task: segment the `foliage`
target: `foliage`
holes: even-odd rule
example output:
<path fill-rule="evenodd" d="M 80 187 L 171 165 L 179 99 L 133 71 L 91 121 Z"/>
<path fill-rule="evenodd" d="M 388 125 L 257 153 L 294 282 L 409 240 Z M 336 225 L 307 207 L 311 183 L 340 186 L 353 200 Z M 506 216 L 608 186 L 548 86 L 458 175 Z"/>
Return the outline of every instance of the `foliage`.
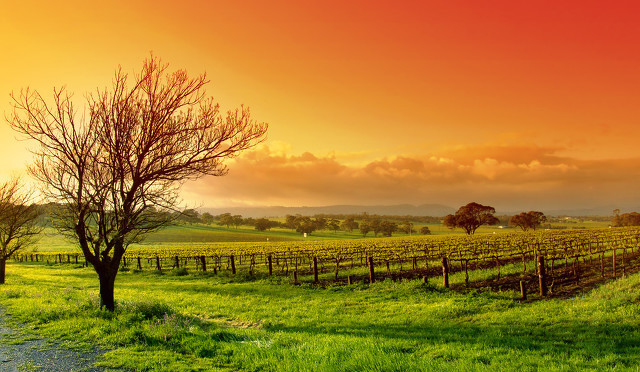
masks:
<path fill-rule="evenodd" d="M 255 220 L 254 225 L 255 223 L 255 229 L 260 230 L 258 231 L 263 231 L 271 229 L 272 225 L 273 225 L 272 222 L 265 218 L 260 218 Z"/>
<path fill-rule="evenodd" d="M 340 227 L 343 231 L 353 232 L 353 230 L 359 228 L 359 224 L 356 222 L 354 218 L 347 218 L 341 222 Z"/>
<path fill-rule="evenodd" d="M 388 237 L 392 236 L 392 233 L 397 231 L 398 227 L 396 223 L 395 222 L 387 221 L 381 221 L 379 227 L 380 225 L 380 231 L 381 231 L 383 235 Z"/>
<path fill-rule="evenodd" d="M 371 227 L 368 221 L 361 221 L 359 225 L 359 229 L 363 236 L 364 237 L 371 231 Z"/>
<path fill-rule="evenodd" d="M 612 220 L 612 224 L 614 227 L 633 226 L 640 226 L 640 213 L 634 212 L 629 213 L 616 214 Z"/>
<path fill-rule="evenodd" d="M 431 231 L 428 226 L 424 226 L 420 228 L 420 233 L 424 235 L 430 235 L 431 233 Z"/>
<path fill-rule="evenodd" d="M 528 212 L 523 212 L 517 215 L 512 216 L 509 222 L 512 225 L 520 227 L 524 232 L 530 229 L 537 230 L 535 229 L 543 224 L 547 219 L 544 213 L 536 211 L 530 211 Z"/>
<path fill-rule="evenodd" d="M 470 235 L 474 234 L 478 227 L 482 225 L 492 225 L 496 224 L 500 221 L 494 216 L 495 212 L 494 207 L 486 206 L 473 202 L 459 208 L 454 215 L 447 215 L 444 219 L 443 224 L 448 227 L 453 228 L 459 227 L 464 229 L 467 234 Z"/>

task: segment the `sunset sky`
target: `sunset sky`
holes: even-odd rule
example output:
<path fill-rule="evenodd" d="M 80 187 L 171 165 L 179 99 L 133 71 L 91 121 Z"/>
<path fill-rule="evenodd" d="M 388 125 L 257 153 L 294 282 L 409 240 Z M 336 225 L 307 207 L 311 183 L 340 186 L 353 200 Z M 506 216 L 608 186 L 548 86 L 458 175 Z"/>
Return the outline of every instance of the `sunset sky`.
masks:
<path fill-rule="evenodd" d="M 118 65 L 134 74 L 151 51 L 175 69 L 183 68 L 193 75 L 205 72 L 211 81 L 206 92 L 217 99 L 225 110 L 248 105 L 255 119 L 270 124 L 267 142 L 231 162 L 228 176 L 205 178 L 183 185 L 185 203 L 207 207 L 250 205 L 318 206 L 338 204 L 376 205 L 437 203 L 455 207 L 474 201 L 504 210 L 610 207 L 627 211 L 640 205 L 640 10 L 637 2 L 553 1 L 188 1 L 7 1 L 1 0 L 0 23 L 0 109 L 6 117 L 11 110 L 9 94 L 28 86 L 48 96 L 54 87 L 65 85 L 81 103 L 85 93 L 108 86 Z M 31 159 L 26 142 L 17 141 L 4 120 L 0 132 L 1 177 L 22 171 Z"/>

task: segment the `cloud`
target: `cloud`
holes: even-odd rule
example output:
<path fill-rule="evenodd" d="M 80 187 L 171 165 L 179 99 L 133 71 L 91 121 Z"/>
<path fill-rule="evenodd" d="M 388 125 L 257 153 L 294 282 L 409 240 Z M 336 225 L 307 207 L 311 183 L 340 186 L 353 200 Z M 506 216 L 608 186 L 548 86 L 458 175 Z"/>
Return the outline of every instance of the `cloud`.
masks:
<path fill-rule="evenodd" d="M 408 203 L 412 204 L 439 203 L 453 206 L 475 200 L 503 208 L 574 208 L 613 203 L 628 203 L 638 198 L 637 184 L 640 179 L 640 159 L 622 159 L 583 160 L 558 156 L 560 148 L 528 146 L 495 146 L 460 148 L 422 156 L 396 156 L 374 160 L 362 165 L 345 165 L 334 154 L 319 156 L 306 152 L 299 155 L 288 155 L 281 145 L 278 149 L 262 146 L 228 163 L 231 172 L 226 176 L 217 178 L 209 177 L 186 185 L 185 190 L 191 198 L 198 198 L 204 206 L 229 204 L 280 205 L 381 204 Z"/>

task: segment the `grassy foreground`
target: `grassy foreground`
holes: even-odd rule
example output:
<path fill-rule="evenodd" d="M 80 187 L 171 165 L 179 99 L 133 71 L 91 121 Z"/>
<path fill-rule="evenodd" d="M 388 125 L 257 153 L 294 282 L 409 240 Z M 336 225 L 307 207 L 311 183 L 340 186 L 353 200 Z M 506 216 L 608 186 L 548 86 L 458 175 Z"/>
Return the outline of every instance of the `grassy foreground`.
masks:
<path fill-rule="evenodd" d="M 120 274 L 116 283 L 117 312 L 112 314 L 98 310 L 97 278 L 91 269 L 67 265 L 57 266 L 10 263 L 7 268 L 7 284 L 0 286 L 0 303 L 13 320 L 26 323 L 25 332 L 69 341 L 80 347 L 96 344 L 110 350 L 100 363 L 102 367 L 162 371 L 223 370 L 276 371 L 380 371 L 441 370 L 447 371 L 542 370 L 570 371 L 575 370 L 640 370 L 640 274 L 607 284 L 578 298 L 520 303 L 513 292 L 490 293 L 486 292 L 458 293 L 415 281 L 385 282 L 319 289 L 307 285 L 293 286 L 284 278 L 252 280 L 242 277 L 190 275 L 184 276 L 126 272 Z"/>

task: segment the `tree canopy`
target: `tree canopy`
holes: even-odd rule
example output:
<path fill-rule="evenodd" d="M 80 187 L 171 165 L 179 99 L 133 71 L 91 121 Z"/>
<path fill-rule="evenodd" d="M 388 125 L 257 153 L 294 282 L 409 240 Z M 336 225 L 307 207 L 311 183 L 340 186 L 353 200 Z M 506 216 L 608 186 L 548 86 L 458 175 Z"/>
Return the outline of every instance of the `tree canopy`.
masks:
<path fill-rule="evenodd" d="M 547 219 L 544 213 L 536 211 L 530 211 L 528 212 L 523 212 L 517 215 L 512 216 L 510 220 L 510 224 L 519 227 L 524 231 L 531 229 L 535 230 L 537 228 L 547 221 Z"/>
<path fill-rule="evenodd" d="M 494 225 L 500 222 L 494 215 L 495 211 L 494 207 L 486 206 L 473 202 L 459 208 L 454 215 L 449 214 L 444 219 L 443 224 L 450 228 L 455 228 L 459 227 L 464 229 L 467 234 L 472 235 L 482 225 Z"/>

